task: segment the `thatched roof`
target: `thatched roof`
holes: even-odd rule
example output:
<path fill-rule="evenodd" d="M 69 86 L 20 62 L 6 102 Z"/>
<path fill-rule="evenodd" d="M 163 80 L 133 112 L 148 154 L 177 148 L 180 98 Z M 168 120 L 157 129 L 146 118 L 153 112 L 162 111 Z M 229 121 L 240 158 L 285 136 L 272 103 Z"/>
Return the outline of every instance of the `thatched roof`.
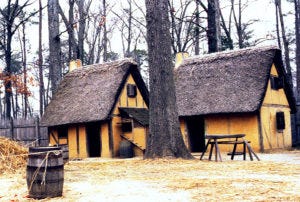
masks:
<path fill-rule="evenodd" d="M 140 123 L 140 124 L 144 126 L 148 126 L 149 124 L 149 113 L 148 109 L 144 108 L 122 108 L 120 107 L 119 109 L 121 113 L 121 116 L 126 116 L 124 117 L 132 118 L 136 121 Z"/>
<path fill-rule="evenodd" d="M 179 115 L 184 116 L 227 113 L 234 113 L 255 112 L 259 110 L 266 92 L 268 79 L 270 78 L 270 70 L 273 63 L 275 64 L 276 68 L 280 75 L 286 78 L 281 57 L 281 51 L 275 47 L 258 47 L 233 51 L 223 52 L 185 59 L 183 63 L 175 71 L 176 92 Z M 285 78 L 285 90 L 291 109 L 295 110 L 295 104 L 292 89 Z"/>
<path fill-rule="evenodd" d="M 42 120 L 42 124 L 48 126 L 52 126 L 68 124 L 89 122 L 98 121 L 109 119 L 116 102 L 125 83 L 126 78 L 131 73 L 146 103 L 148 104 L 148 91 L 142 79 L 135 62 L 130 59 L 125 59 L 123 60 L 107 63 L 86 66 L 80 69 L 77 69 L 67 74 L 62 81 L 57 91 L 46 109 Z"/>

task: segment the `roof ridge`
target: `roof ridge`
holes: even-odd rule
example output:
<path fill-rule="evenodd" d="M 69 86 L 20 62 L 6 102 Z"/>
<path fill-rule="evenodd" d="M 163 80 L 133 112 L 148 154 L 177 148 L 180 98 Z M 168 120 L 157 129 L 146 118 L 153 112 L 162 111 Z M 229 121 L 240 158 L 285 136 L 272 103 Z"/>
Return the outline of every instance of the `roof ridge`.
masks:
<path fill-rule="evenodd" d="M 76 69 L 71 72 L 70 72 L 65 76 L 71 76 L 69 77 L 76 76 L 87 73 L 88 72 L 100 72 L 109 71 L 114 68 L 117 67 L 119 67 L 127 63 L 132 63 L 133 65 L 137 65 L 133 58 L 123 58 L 118 60 L 107 62 L 94 64 L 86 65 L 81 68 Z"/>
<path fill-rule="evenodd" d="M 271 45 L 269 46 L 256 46 L 244 48 L 243 49 L 227 50 L 221 52 L 217 52 L 208 54 L 194 56 L 184 59 L 183 63 L 178 67 L 193 63 L 200 61 L 203 63 L 203 62 L 207 62 L 222 58 L 224 57 L 229 58 L 235 57 L 240 55 L 249 54 L 257 52 L 260 52 L 272 50 L 280 50 L 277 46 Z"/>

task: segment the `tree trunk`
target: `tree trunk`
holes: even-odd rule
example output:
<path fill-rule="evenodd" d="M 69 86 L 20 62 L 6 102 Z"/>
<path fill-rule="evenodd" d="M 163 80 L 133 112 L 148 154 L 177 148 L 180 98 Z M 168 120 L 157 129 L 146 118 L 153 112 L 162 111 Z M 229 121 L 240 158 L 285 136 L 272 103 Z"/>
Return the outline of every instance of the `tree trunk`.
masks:
<path fill-rule="evenodd" d="M 225 49 L 227 47 L 229 47 L 230 51 L 231 50 L 235 47 L 233 47 L 233 41 L 231 37 L 231 18 L 232 20 L 233 7 L 231 7 L 229 17 L 228 27 L 227 28 L 226 23 L 221 10 L 220 11 L 221 22 L 222 22 L 220 26 L 222 27 L 225 33 L 227 39 L 226 40 L 226 44 L 224 44 Z"/>
<path fill-rule="evenodd" d="M 28 102 L 27 81 L 27 66 L 26 68 L 27 62 L 27 55 L 26 46 L 25 29 L 25 24 L 22 25 L 23 31 L 23 40 L 22 38 L 23 46 L 23 71 L 24 93 L 23 91 L 24 95 L 24 118 L 27 118 L 27 111 L 28 105 L 27 107 Z M 16 96 L 17 98 L 17 93 Z M 17 104 L 16 105 L 17 107 Z"/>
<path fill-rule="evenodd" d="M 295 27 L 296 45 L 296 62 L 297 80 L 297 101 L 300 101 L 300 0 L 294 0 L 295 10 Z"/>
<path fill-rule="evenodd" d="M 51 92 L 53 93 L 56 91 L 59 84 L 62 76 L 61 65 L 61 45 L 59 33 L 59 17 L 58 0 L 48 0 L 48 17 L 49 39 L 49 66 L 50 64 L 49 70 L 51 85 Z"/>
<path fill-rule="evenodd" d="M 279 49 L 283 48 L 281 46 L 280 31 L 279 26 L 279 22 L 278 9 L 276 1 L 275 0 L 275 5 L 276 19 L 276 28 L 277 42 Z"/>
<path fill-rule="evenodd" d="M 243 48 L 244 48 L 243 39 L 242 20 L 241 22 L 241 19 L 242 11 L 241 0 L 239 0 L 238 7 L 238 18 L 236 12 L 234 8 L 235 4 L 235 1 L 233 0 L 231 0 L 232 14 L 233 12 L 234 21 L 237 33 L 238 39 L 238 44 L 240 49 Z"/>
<path fill-rule="evenodd" d="M 104 17 L 103 32 L 104 32 L 103 35 L 103 60 L 105 63 L 108 59 L 107 48 L 107 34 L 106 19 L 106 0 L 104 0 L 102 1 L 103 9 L 103 19 Z"/>
<path fill-rule="evenodd" d="M 43 114 L 44 108 L 44 96 L 45 91 L 44 88 L 43 71 L 43 63 L 42 46 L 42 2 L 43 1 L 39 0 L 39 41 L 38 54 L 39 60 L 38 58 L 39 74 L 39 100 L 40 116 L 44 115 Z M 25 104 L 27 107 L 26 101 L 25 99 Z M 26 115 L 27 113 L 27 108 L 26 110 Z"/>
<path fill-rule="evenodd" d="M 208 0 L 207 23 L 207 29 L 208 47 L 208 51 L 209 53 L 218 52 L 220 49 L 220 35 L 221 37 L 220 28 L 220 15 L 219 0 Z"/>
<path fill-rule="evenodd" d="M 175 88 L 173 74 L 171 50 L 170 27 L 168 12 L 168 2 L 164 0 L 146 0 L 146 5 L 147 35 L 147 39 L 149 55 L 150 89 L 150 104 L 149 108 L 150 112 L 149 132 L 145 157 L 146 158 L 175 157 L 188 158 L 192 158 L 185 145 L 180 130 L 176 103 Z"/>
<path fill-rule="evenodd" d="M 128 0 L 129 5 L 128 18 L 128 28 L 127 43 L 127 48 L 125 57 L 129 57 L 130 55 L 131 46 L 132 36 L 132 4 L 131 0 Z"/>
<path fill-rule="evenodd" d="M 78 53 L 77 58 L 79 58 L 82 62 L 83 64 L 84 60 L 84 39 L 86 24 L 86 20 L 87 12 L 84 7 L 85 3 L 85 0 L 80 0 L 78 1 L 79 19 L 79 23 L 78 40 Z"/>
<path fill-rule="evenodd" d="M 5 83 L 5 94 L 6 112 L 6 118 L 9 119 L 11 118 L 11 105 L 12 89 L 12 85 L 11 80 L 10 78 L 12 73 L 11 70 L 11 46 L 12 36 L 11 29 L 11 25 L 8 24 L 7 27 L 7 41 L 5 53 L 5 63 L 6 61 L 5 76 L 7 76 L 9 78 Z"/>
<path fill-rule="evenodd" d="M 69 47 L 69 61 L 70 61 L 74 60 L 78 58 L 77 53 L 77 45 L 75 39 L 74 32 L 74 28 L 78 26 L 77 23 L 74 18 L 74 7 L 75 1 L 73 0 L 69 0 L 69 20 L 70 21 L 66 22 L 66 26 L 68 31 L 69 37 L 68 41 Z"/>
<path fill-rule="evenodd" d="M 276 2 L 278 9 L 279 16 L 281 28 L 282 36 L 283 45 L 284 49 L 284 54 L 286 70 L 289 81 L 292 87 L 292 76 L 290 63 L 289 50 L 289 43 L 286 37 L 284 22 L 283 17 L 281 6 L 281 0 L 276 0 Z"/>
<path fill-rule="evenodd" d="M 195 55 L 199 55 L 200 53 L 200 29 L 199 31 L 200 23 L 200 18 L 199 7 L 199 3 L 200 2 L 196 1 L 196 5 L 195 22 L 196 26 L 195 31 Z"/>

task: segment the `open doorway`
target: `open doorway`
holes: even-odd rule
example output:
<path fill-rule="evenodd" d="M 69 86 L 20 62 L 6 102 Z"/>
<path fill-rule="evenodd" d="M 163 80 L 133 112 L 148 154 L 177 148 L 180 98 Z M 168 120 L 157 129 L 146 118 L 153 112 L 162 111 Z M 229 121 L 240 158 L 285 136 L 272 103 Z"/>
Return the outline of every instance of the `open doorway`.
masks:
<path fill-rule="evenodd" d="M 89 153 L 89 157 L 100 157 L 101 155 L 101 145 L 100 130 L 100 126 L 101 126 L 99 122 L 94 122 L 96 123 L 91 123 L 87 124 L 86 128 L 88 153 Z"/>
<path fill-rule="evenodd" d="M 189 138 L 189 140 L 190 148 L 191 152 L 200 152 L 204 151 L 205 147 L 205 133 L 204 122 L 204 118 L 200 116 L 195 116 L 191 117 L 188 117 L 186 120 Z"/>

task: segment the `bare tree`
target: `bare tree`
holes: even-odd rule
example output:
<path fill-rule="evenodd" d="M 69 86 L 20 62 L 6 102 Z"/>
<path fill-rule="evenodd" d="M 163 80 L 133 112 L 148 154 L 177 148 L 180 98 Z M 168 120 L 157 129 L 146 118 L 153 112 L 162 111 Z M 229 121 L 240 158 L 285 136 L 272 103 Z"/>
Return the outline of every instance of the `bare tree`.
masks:
<path fill-rule="evenodd" d="M 201 1 L 187 0 L 174 1 L 169 0 L 170 13 L 171 25 L 171 35 L 172 47 L 173 53 L 182 52 L 187 52 L 194 47 L 195 51 L 195 55 L 199 54 L 200 50 L 200 39 L 205 38 L 205 34 L 207 30 L 202 24 L 202 19 L 208 19 L 201 14 L 205 12 L 199 9 L 199 4 L 204 5 Z"/>
<path fill-rule="evenodd" d="M 170 26 L 168 12 L 168 2 L 164 0 L 146 0 L 146 5 L 147 37 L 149 62 L 150 82 L 150 118 L 149 133 L 147 141 L 147 146 L 145 156 L 147 158 L 172 157 L 192 158 L 191 154 L 188 151 L 183 141 L 179 126 L 178 114 L 176 104 L 175 88 L 173 74 L 171 51 Z"/>
<path fill-rule="evenodd" d="M 13 1 L 9 0 L 6 5 L 4 9 L 0 9 L 0 13 L 2 17 L 2 25 L 3 29 L 1 34 L 2 36 L 0 40 L 0 49 L 4 51 L 5 62 L 6 66 L 4 70 L 5 76 L 11 77 L 12 73 L 12 43 L 13 37 L 16 32 L 22 24 L 28 21 L 32 16 L 36 14 L 36 12 L 31 13 L 27 15 L 24 11 L 24 8 L 30 6 L 30 1 L 28 0 L 23 3 L 24 4 L 19 4 L 18 0 Z M 11 118 L 12 98 L 12 83 L 9 78 L 5 83 L 5 100 L 6 112 L 5 117 L 9 119 Z"/>
<path fill-rule="evenodd" d="M 232 33 L 231 24 L 232 22 L 233 6 L 230 6 L 230 10 L 228 18 L 228 25 L 226 25 L 226 22 L 223 14 L 221 8 L 220 9 L 220 14 L 221 20 L 220 25 L 221 27 L 224 31 L 226 38 L 226 40 L 224 37 L 223 41 L 221 37 L 222 48 L 224 49 L 228 49 L 226 48 L 232 49 L 234 48 L 232 36 L 231 37 Z"/>
<path fill-rule="evenodd" d="M 120 32 L 121 36 L 123 51 L 123 55 L 126 57 L 136 57 L 136 53 L 138 50 L 137 46 L 140 40 L 144 40 L 146 39 L 145 30 L 146 26 L 145 23 L 145 19 L 143 16 L 143 12 L 142 8 L 138 5 L 137 4 L 135 0 L 126 0 L 127 4 L 125 5 L 122 4 L 121 8 L 122 12 L 112 11 L 113 14 L 117 17 L 120 22 L 118 24 L 118 28 Z"/>
<path fill-rule="evenodd" d="M 89 2 L 85 3 L 85 0 L 78 0 L 77 3 L 79 15 L 79 22 L 78 39 L 78 57 L 83 63 L 84 61 L 84 55 L 85 53 L 84 48 L 86 24 L 86 21 L 88 17 L 88 11 L 92 1 L 90 0 Z"/>
<path fill-rule="evenodd" d="M 200 18 L 199 3 L 200 2 L 196 1 L 196 5 L 195 18 L 195 25 L 196 23 L 195 32 L 195 41 L 194 39 L 195 47 L 195 55 L 199 55 L 200 51 L 200 28 L 199 30 L 200 22 Z"/>
<path fill-rule="evenodd" d="M 102 15 L 104 20 L 103 23 L 103 42 L 102 40 L 103 44 L 103 61 L 107 61 L 108 60 L 107 49 L 108 38 L 107 37 L 107 25 L 106 21 L 107 13 L 106 15 L 107 10 L 105 9 L 107 9 L 107 5 L 106 0 L 102 0 L 103 13 Z"/>
<path fill-rule="evenodd" d="M 219 0 L 208 0 L 207 17 L 207 28 L 208 48 L 208 52 L 210 53 L 219 51 L 221 46 L 221 40 L 220 21 L 220 11 Z"/>
<path fill-rule="evenodd" d="M 27 118 L 28 102 L 27 84 L 27 59 L 26 42 L 25 25 L 24 23 L 22 26 L 22 36 L 23 34 L 22 41 L 22 46 L 20 47 L 23 47 L 22 54 L 23 78 L 23 83 L 24 83 L 23 87 L 25 92 L 24 93 L 24 118 Z M 17 99 L 16 101 L 16 106 L 18 106 L 17 102 Z M 18 97 L 16 93 L 16 99 Z"/>
<path fill-rule="evenodd" d="M 49 75 L 51 83 L 51 91 L 52 93 L 56 91 L 62 77 L 62 73 L 61 66 L 62 68 L 61 59 L 61 45 L 59 27 L 59 7 L 58 0 L 48 0 L 48 17 L 49 39 Z"/>
<path fill-rule="evenodd" d="M 284 51 L 284 58 L 285 66 L 288 78 L 290 83 L 292 84 L 292 77 L 290 61 L 289 44 L 289 42 L 287 38 L 285 28 L 283 16 L 281 2 L 281 0 L 275 0 L 275 6 L 277 7 L 276 11 L 278 12 L 279 19 L 281 31 L 283 45 Z"/>
<path fill-rule="evenodd" d="M 299 102 L 300 96 L 300 0 L 294 0 L 295 12 L 295 28 L 296 46 L 296 61 L 297 79 L 297 99 Z"/>
<path fill-rule="evenodd" d="M 44 96 L 45 91 L 44 87 L 43 70 L 43 63 L 42 46 L 42 10 L 43 10 L 42 6 L 42 2 L 43 1 L 39 0 L 39 35 L 38 52 L 38 58 L 39 76 L 39 104 L 40 116 L 44 115 L 43 114 L 44 108 L 44 100 L 45 94 Z M 25 111 L 25 114 L 27 114 L 27 111 Z M 25 102 L 26 104 L 26 101 Z"/>

